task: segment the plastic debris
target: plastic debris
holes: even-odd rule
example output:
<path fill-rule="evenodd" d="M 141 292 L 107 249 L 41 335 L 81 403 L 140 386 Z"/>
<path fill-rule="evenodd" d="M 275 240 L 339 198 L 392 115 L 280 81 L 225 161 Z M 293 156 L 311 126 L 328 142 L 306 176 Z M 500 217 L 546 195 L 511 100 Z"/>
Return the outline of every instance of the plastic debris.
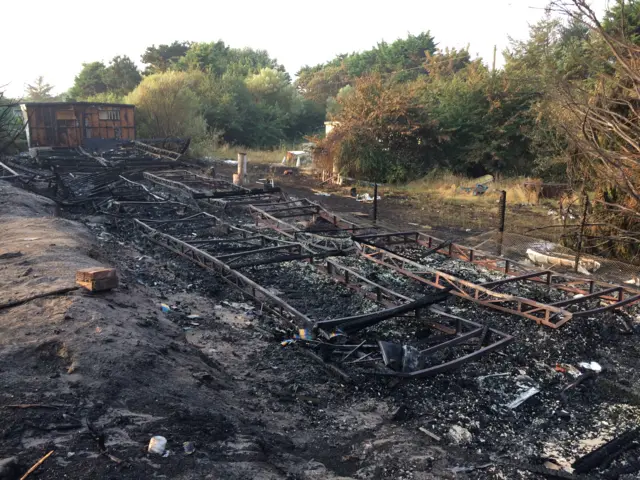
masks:
<path fill-rule="evenodd" d="M 534 387 L 532 387 L 526 391 L 518 397 L 513 401 L 506 406 L 511 409 L 516 408 L 527 400 L 535 395 L 541 391 Z"/>
<path fill-rule="evenodd" d="M 580 376 L 581 372 L 575 367 L 569 364 L 568 364 L 562 363 L 564 364 L 556 364 L 555 370 L 559 372 L 568 374 L 573 377 L 576 378 Z"/>
<path fill-rule="evenodd" d="M 590 362 L 582 362 L 578 365 L 582 368 L 593 371 L 597 373 L 601 372 L 603 370 L 602 369 L 601 365 L 594 361 Z"/>
<path fill-rule="evenodd" d="M 339 337 L 347 337 L 347 336 L 342 330 L 338 329 L 337 329 L 329 335 L 329 339 L 331 339 Z"/>
<path fill-rule="evenodd" d="M 368 193 L 363 193 L 365 194 L 360 194 L 356 196 L 356 201 L 366 203 L 373 202 L 374 198 L 373 196 L 372 196 Z M 382 197 L 378 195 L 376 199 L 381 201 Z"/>
<path fill-rule="evenodd" d="M 171 311 L 171 310 L 170 306 L 164 303 L 162 303 L 160 304 L 161 308 L 161 311 L 165 313 L 167 313 Z"/>
<path fill-rule="evenodd" d="M 164 454 L 166 449 L 167 439 L 162 436 L 155 436 L 150 439 L 148 448 L 148 452 L 160 455 Z"/>
<path fill-rule="evenodd" d="M 194 453 L 196 449 L 195 446 L 196 445 L 192 442 L 188 441 L 189 442 L 184 442 L 183 445 L 184 452 L 186 455 L 190 455 Z"/>
<path fill-rule="evenodd" d="M 295 335 L 294 334 L 294 339 L 303 340 L 312 340 L 314 337 L 312 331 L 309 329 L 299 329 L 299 333 Z"/>

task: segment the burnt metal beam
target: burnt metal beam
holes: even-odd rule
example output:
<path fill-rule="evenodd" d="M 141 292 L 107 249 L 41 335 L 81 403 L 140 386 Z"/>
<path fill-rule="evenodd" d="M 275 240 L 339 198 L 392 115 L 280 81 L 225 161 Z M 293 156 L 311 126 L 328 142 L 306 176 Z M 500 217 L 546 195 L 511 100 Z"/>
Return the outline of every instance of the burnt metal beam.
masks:
<path fill-rule="evenodd" d="M 388 319 L 400 316 L 408 312 L 419 310 L 445 300 L 449 297 L 449 290 L 422 297 L 416 300 L 412 300 L 407 303 L 377 312 L 368 314 L 318 321 L 313 328 L 330 329 L 334 327 L 339 327 L 343 330 L 349 332 L 355 332 L 374 325 Z"/>
<path fill-rule="evenodd" d="M 206 269 L 218 274 L 228 283 L 241 291 L 262 306 L 285 320 L 306 328 L 312 327 L 313 323 L 307 316 L 261 286 L 235 270 L 213 256 L 172 236 L 159 231 L 139 220 L 134 218 L 134 225 L 144 238 L 178 254 L 199 265 Z"/>
<path fill-rule="evenodd" d="M 557 306 L 565 306 L 584 302 L 593 299 L 601 299 L 603 295 L 606 295 L 610 293 L 618 293 L 619 295 L 623 295 L 624 291 L 621 287 L 613 287 L 608 289 L 590 294 L 576 297 L 566 300 L 552 303 L 552 305 Z"/>
<path fill-rule="evenodd" d="M 449 274 L 425 266 L 393 253 L 365 244 L 361 244 L 359 252 L 362 257 L 389 268 L 398 272 L 421 283 L 440 289 L 452 287 L 452 294 L 490 308 L 524 317 L 553 328 L 557 328 L 571 319 L 573 314 L 560 308 L 540 303 L 532 300 L 496 292 L 482 286 L 461 279 Z"/>
<path fill-rule="evenodd" d="M 160 158 L 164 158 L 176 161 L 181 157 L 181 153 L 176 152 L 157 147 L 138 141 L 133 141 L 134 145 L 139 149 L 150 155 Z"/>
<path fill-rule="evenodd" d="M 301 244 L 293 244 L 289 243 L 291 244 L 273 246 L 254 250 L 248 250 L 231 254 L 216 256 L 217 259 L 221 260 L 225 260 L 224 264 L 225 263 L 229 264 L 229 262 L 241 257 L 246 257 L 252 255 L 274 252 L 278 252 L 284 250 L 289 252 L 296 251 L 299 255 L 301 252 Z"/>
<path fill-rule="evenodd" d="M 590 279 L 555 273 L 549 270 L 538 270 L 532 267 L 504 257 L 490 254 L 474 248 L 452 243 L 446 249 L 439 245 L 435 247 L 437 252 L 452 258 L 468 262 L 514 277 L 513 281 L 526 280 L 535 283 L 540 283 L 557 290 L 586 296 L 594 293 L 598 287 L 601 291 L 600 298 L 611 304 L 605 307 L 583 312 L 575 312 L 576 316 L 590 315 L 609 310 L 614 310 L 640 302 L 640 291 L 629 287 Z M 422 232 L 392 232 L 387 233 L 363 235 L 358 236 L 368 243 L 375 238 L 377 248 L 383 248 L 385 244 L 390 246 L 400 243 L 414 243 L 433 250 L 435 244 L 444 242 L 443 240 L 426 234 Z M 622 303 L 621 297 L 615 298 L 604 293 L 615 287 L 623 288 L 626 298 Z M 490 288 L 513 280 L 506 279 L 486 283 L 481 285 Z M 407 241 L 395 242 L 394 238 L 401 238 Z"/>
<path fill-rule="evenodd" d="M 327 258 L 324 267 L 329 276 L 343 284 L 347 287 L 376 302 L 388 306 L 393 306 L 398 304 L 398 302 L 411 302 L 412 299 L 382 286 L 368 279 L 354 270 L 349 268 Z"/>
<path fill-rule="evenodd" d="M 554 272 L 548 271 L 540 271 L 517 276 L 510 277 L 494 281 L 486 282 L 479 284 L 486 288 L 489 288 L 509 283 L 514 283 L 520 281 L 536 279 L 546 276 L 546 280 L 543 281 L 548 285 L 552 284 L 551 283 L 551 278 Z"/>
<path fill-rule="evenodd" d="M 5 164 L 1 162 L 0 163 L 0 180 L 7 180 L 17 178 L 21 176 L 14 170 Z M 3 173 L 3 170 L 9 173 L 8 174 L 8 175 Z"/>

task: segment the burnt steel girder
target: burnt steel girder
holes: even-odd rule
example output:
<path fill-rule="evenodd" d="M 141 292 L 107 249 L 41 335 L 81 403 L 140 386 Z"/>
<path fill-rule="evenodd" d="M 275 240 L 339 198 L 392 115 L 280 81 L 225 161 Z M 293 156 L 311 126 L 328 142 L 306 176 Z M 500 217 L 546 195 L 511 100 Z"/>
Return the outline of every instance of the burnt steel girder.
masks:
<path fill-rule="evenodd" d="M 314 234 L 312 231 L 309 232 L 272 215 L 266 210 L 261 209 L 266 205 L 251 205 L 250 210 L 251 214 L 255 221 L 257 226 L 264 225 L 277 231 L 290 238 L 295 239 L 296 232 Z M 317 215 L 340 229 L 355 229 L 362 228 L 353 222 L 349 222 L 336 215 L 331 214 L 318 205 L 307 200 L 306 203 L 319 208 Z M 324 240 L 319 239 L 309 243 L 318 248 L 325 249 L 331 249 L 335 248 L 335 244 L 327 244 Z M 293 202 L 285 202 L 279 205 L 297 203 L 301 201 L 295 201 Z"/>
<path fill-rule="evenodd" d="M 234 261 L 240 258 L 246 258 L 255 255 L 260 255 L 273 252 L 284 252 L 292 254 L 302 254 L 302 246 L 299 244 L 287 244 L 285 245 L 280 245 L 258 249 L 239 252 L 216 256 L 217 259 L 222 260 L 228 265 L 231 266 Z"/>
<path fill-rule="evenodd" d="M 258 209 L 253 204 L 250 208 L 252 216 L 255 220 L 256 226 L 263 225 L 274 230 L 291 239 L 296 241 L 296 234 L 303 233 L 301 229 Z M 313 238 L 305 244 L 309 246 L 321 250 L 328 250 L 341 249 L 342 245 L 337 244 L 335 240 L 324 237 L 316 236 L 310 232 L 303 232 L 318 238 Z"/>
<path fill-rule="evenodd" d="M 0 163 L 0 175 L 1 173 L 0 179 L 5 180 L 16 178 L 20 176 L 17 172 L 12 169 L 5 164 L 1 162 Z M 8 174 L 4 173 L 5 171 L 9 173 Z"/>
<path fill-rule="evenodd" d="M 307 199 L 297 200 L 288 202 L 284 202 L 278 205 L 282 206 L 295 204 L 299 206 L 303 205 L 306 207 L 312 207 L 316 208 L 318 212 L 317 215 L 321 218 L 337 227 L 344 229 L 358 229 L 362 228 L 361 225 L 356 224 L 328 211 L 318 204 Z M 262 213 L 271 213 L 271 210 L 268 209 L 272 204 L 256 204 L 252 206 L 258 211 Z"/>
<path fill-rule="evenodd" d="M 260 193 L 253 193 L 236 195 L 220 198 L 212 198 L 210 196 L 207 200 L 208 204 L 218 205 L 226 209 L 243 206 L 249 206 L 255 204 L 256 201 L 262 202 L 271 201 L 275 204 L 279 204 L 282 198 L 282 193 L 266 193 L 262 192 Z"/>
<path fill-rule="evenodd" d="M 506 279 L 488 283 L 482 285 L 489 288 L 512 281 L 526 280 L 536 283 L 542 283 L 552 288 L 563 291 L 587 296 L 596 293 L 596 286 L 601 288 L 599 295 L 602 300 L 613 303 L 609 309 L 614 309 L 629 305 L 640 301 L 640 292 L 625 286 L 611 284 L 590 279 L 557 274 L 549 270 L 536 270 L 527 265 L 502 257 L 489 254 L 476 249 L 453 243 L 446 248 L 438 248 L 437 253 L 472 263 L 512 276 L 513 280 Z M 358 237 L 368 241 L 377 240 L 387 245 L 395 245 L 405 243 L 414 243 L 432 249 L 435 242 L 443 242 L 442 240 L 420 232 L 394 232 L 389 233 L 362 235 Z M 608 295 L 615 286 L 623 289 L 624 293 L 616 297 Z M 630 295 L 633 300 L 625 299 L 624 294 Z M 576 312 L 576 315 L 587 315 L 587 312 Z M 503 263 L 505 267 L 499 268 L 498 263 Z"/>
<path fill-rule="evenodd" d="M 386 306 L 396 306 L 400 303 L 405 303 L 414 301 L 413 299 L 395 292 L 372 281 L 357 272 L 330 259 L 326 259 L 324 266 L 327 274 L 333 278 L 361 295 Z"/>
<path fill-rule="evenodd" d="M 177 190 L 184 191 L 191 194 L 195 198 L 207 198 L 207 193 L 192 187 L 181 181 L 163 177 L 161 172 L 157 172 L 153 174 L 149 172 L 143 172 L 144 178 L 152 182 Z M 217 191 L 221 189 L 224 191 L 228 191 L 247 190 L 236 186 L 228 182 L 220 180 L 207 179 L 207 177 L 201 177 L 201 182 L 210 187 L 205 190 L 210 190 Z"/>
<path fill-rule="evenodd" d="M 297 243 L 279 239 L 262 234 L 257 234 L 252 231 L 230 225 L 219 218 L 206 212 L 200 212 L 190 216 L 178 219 L 144 220 L 145 223 L 151 223 L 160 228 L 166 224 L 171 224 L 184 223 L 190 225 L 200 222 L 205 223 L 209 222 L 211 227 L 217 227 L 222 229 L 221 234 L 235 234 L 239 236 L 235 237 L 205 239 L 199 238 L 192 241 L 199 242 L 204 241 L 209 242 L 214 241 L 223 243 L 227 241 L 231 243 L 254 238 L 260 239 L 262 245 L 273 243 L 283 245 L 300 245 Z M 184 239 L 185 243 L 190 243 L 192 239 Z"/>
<path fill-rule="evenodd" d="M 283 206 L 290 206 L 292 205 L 300 207 L 319 206 L 313 203 L 306 199 L 301 199 L 299 200 L 292 200 L 284 202 L 274 205 L 278 207 Z M 266 204 L 254 204 L 255 207 L 261 210 L 269 211 L 270 210 L 264 210 L 274 206 L 271 202 Z"/>
<path fill-rule="evenodd" d="M 250 205 L 250 212 L 255 221 L 256 226 L 263 224 L 293 239 L 293 234 L 290 232 L 301 231 L 298 227 L 295 226 L 276 218 L 262 210 L 261 210 L 254 205 Z"/>
<path fill-rule="evenodd" d="M 338 326 L 349 332 L 355 332 L 375 325 L 390 318 L 399 317 L 408 312 L 416 312 L 416 318 L 419 317 L 418 312 L 422 309 L 435 303 L 445 300 L 448 296 L 449 291 L 445 290 L 434 294 L 426 295 L 416 300 L 407 299 L 410 301 L 384 310 L 371 313 L 333 319 L 323 320 L 316 322 L 314 328 L 319 329 L 330 329 Z M 451 335 L 459 331 L 460 325 L 457 329 L 448 331 Z"/>
<path fill-rule="evenodd" d="M 328 252 L 316 253 L 312 253 L 310 252 L 298 254 L 283 255 L 265 259 L 260 259 L 255 261 L 243 262 L 238 264 L 234 263 L 233 268 L 237 270 L 239 269 L 269 264 L 287 262 L 299 260 L 305 260 L 311 262 L 331 256 L 339 256 L 345 253 L 341 251 L 326 251 Z"/>
<path fill-rule="evenodd" d="M 138 219 L 134 219 L 134 225 L 143 237 L 188 259 L 204 268 L 220 275 L 226 282 L 242 291 L 255 301 L 284 320 L 309 329 L 314 324 L 308 317 L 275 295 L 214 257 L 176 238 L 158 231 Z"/>
<path fill-rule="evenodd" d="M 286 207 L 270 209 L 265 211 L 273 215 L 282 212 L 289 212 L 297 210 L 310 210 L 299 214 L 300 216 L 307 215 L 313 215 L 318 214 L 319 210 L 319 206 L 292 206 L 290 207 Z M 280 217 L 275 217 L 278 218 Z"/>
<path fill-rule="evenodd" d="M 447 348 L 453 347 L 466 342 L 474 338 L 478 338 L 479 342 L 479 348 L 472 352 L 447 362 L 412 372 L 397 372 L 393 371 L 383 372 L 374 372 L 373 375 L 384 376 L 391 376 L 411 379 L 412 378 L 423 378 L 432 376 L 459 368 L 463 364 L 476 360 L 492 352 L 503 348 L 512 343 L 516 338 L 494 329 L 483 326 L 462 318 L 436 310 L 432 307 L 430 310 L 440 315 L 455 319 L 458 323 L 470 328 L 471 331 L 464 333 L 460 329 L 456 337 L 424 350 L 421 353 L 429 356 Z"/>
<path fill-rule="evenodd" d="M 491 308 L 525 317 L 553 328 L 557 328 L 572 318 L 571 313 L 558 307 L 543 304 L 532 300 L 500 293 L 430 268 L 390 252 L 365 244 L 359 244 L 358 253 L 364 258 L 390 268 L 418 281 L 437 288 L 453 287 L 452 294 Z M 407 269 L 409 266 L 412 270 Z"/>

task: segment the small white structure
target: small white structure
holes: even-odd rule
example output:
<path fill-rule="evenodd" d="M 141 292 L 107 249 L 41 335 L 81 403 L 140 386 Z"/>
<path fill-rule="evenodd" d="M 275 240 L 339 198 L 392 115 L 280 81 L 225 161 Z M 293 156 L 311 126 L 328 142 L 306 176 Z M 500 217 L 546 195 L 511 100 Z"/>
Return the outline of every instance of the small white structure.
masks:
<path fill-rule="evenodd" d="M 302 150 L 298 151 L 287 151 L 285 156 L 283 157 L 282 164 L 291 166 L 300 167 L 306 164 L 311 163 L 311 156 L 309 152 Z"/>

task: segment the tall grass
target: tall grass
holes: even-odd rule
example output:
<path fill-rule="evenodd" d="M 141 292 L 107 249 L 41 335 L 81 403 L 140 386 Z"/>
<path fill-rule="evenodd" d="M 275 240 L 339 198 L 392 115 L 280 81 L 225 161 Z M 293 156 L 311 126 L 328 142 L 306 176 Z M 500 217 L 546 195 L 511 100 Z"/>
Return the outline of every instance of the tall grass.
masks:
<path fill-rule="evenodd" d="M 248 148 L 247 147 L 227 144 L 221 144 L 215 141 L 200 142 L 196 148 L 192 150 L 194 154 L 200 157 L 208 157 L 216 159 L 237 159 L 237 153 L 242 152 L 247 154 L 249 163 L 254 164 L 266 164 L 281 163 L 283 158 L 288 150 L 299 150 L 298 146 L 290 145 L 281 145 L 280 147 L 268 150 Z"/>
<path fill-rule="evenodd" d="M 495 180 L 488 185 L 488 189 L 484 195 L 475 196 L 460 187 L 475 187 L 475 179 L 454 174 L 444 170 L 437 170 L 420 179 L 413 181 L 397 189 L 414 195 L 426 194 L 435 195 L 442 199 L 446 200 L 480 202 L 493 202 L 499 197 L 502 190 L 507 192 L 508 203 L 537 203 L 537 195 L 523 186 L 524 182 L 532 179 L 522 177 L 510 178 L 503 178 L 499 180 Z"/>

